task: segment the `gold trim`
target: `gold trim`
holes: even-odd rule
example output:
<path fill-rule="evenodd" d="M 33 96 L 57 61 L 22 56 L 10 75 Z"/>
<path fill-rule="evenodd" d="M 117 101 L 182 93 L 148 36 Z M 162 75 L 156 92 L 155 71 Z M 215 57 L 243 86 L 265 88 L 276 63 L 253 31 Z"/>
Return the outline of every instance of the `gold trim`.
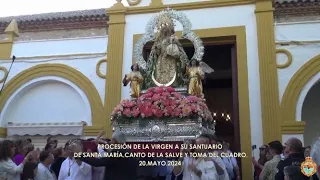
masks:
<path fill-rule="evenodd" d="M 85 126 L 84 129 L 84 136 L 97 136 L 97 134 L 105 127 L 102 125 L 100 126 Z"/>
<path fill-rule="evenodd" d="M 241 158 L 242 166 L 242 179 L 252 179 L 252 175 L 253 171 L 252 172 L 251 149 L 251 139 L 250 116 L 249 101 L 248 80 L 247 57 L 246 34 L 245 26 L 240 26 L 236 27 L 216 28 L 209 29 L 195 30 L 193 31 L 201 38 L 226 37 L 232 36 L 236 38 L 237 57 L 238 73 L 238 80 L 239 114 L 239 119 L 240 131 L 241 135 L 240 137 L 241 151 L 247 153 L 248 157 L 244 158 Z M 137 34 L 133 35 L 134 45 L 141 35 L 142 34 Z M 181 31 L 177 33 L 178 37 L 181 33 Z M 111 79 L 114 81 L 119 81 L 116 79 Z"/>
<path fill-rule="evenodd" d="M 0 71 L 3 71 L 4 72 L 4 76 L 0 79 L 0 83 L 3 83 L 6 78 L 8 74 L 8 70 L 4 67 L 0 67 Z"/>
<path fill-rule="evenodd" d="M 7 129 L 2 127 L 0 127 L 0 138 L 6 138 L 7 136 Z"/>
<path fill-rule="evenodd" d="M 281 126 L 281 133 L 284 134 L 304 134 L 305 124 L 305 122 L 303 121 L 295 121 L 294 123 L 290 123 L 284 124 Z"/>
<path fill-rule="evenodd" d="M 96 74 L 101 78 L 105 79 L 106 78 L 106 74 L 102 74 L 100 70 L 100 67 L 102 63 L 107 63 L 107 58 L 106 57 L 102 59 L 97 62 L 96 67 Z"/>
<path fill-rule="evenodd" d="M 97 90 L 90 80 L 80 72 L 73 68 L 69 66 L 61 64 L 41 64 L 32 67 L 21 72 L 12 79 L 6 84 L 0 97 L 0 112 L 2 112 L 3 108 L 7 101 L 14 92 L 24 84 L 33 79 L 41 77 L 50 76 L 56 76 L 61 77 L 70 81 L 77 85 L 86 95 L 89 101 L 91 109 L 92 121 L 93 126 L 98 126 L 104 124 L 104 120 L 103 105 L 99 94 Z"/>
<path fill-rule="evenodd" d="M 287 57 L 287 61 L 283 64 L 277 64 L 277 66 L 279 69 L 283 69 L 289 67 L 292 63 L 293 59 L 292 55 L 288 50 L 284 49 L 276 49 L 276 54 L 278 53 L 282 53 L 286 55 Z"/>
<path fill-rule="evenodd" d="M 127 0 L 127 3 L 131 6 L 135 6 L 139 4 L 140 2 L 141 4 L 141 0 Z"/>
<path fill-rule="evenodd" d="M 297 123 L 296 118 L 296 107 L 299 97 L 300 94 L 302 90 L 308 81 L 315 75 L 320 72 L 320 54 L 307 61 L 297 72 L 296 72 L 290 80 L 283 95 L 281 104 L 280 109 L 281 107 L 282 117 L 282 127 L 286 125 L 287 124 L 293 124 Z M 280 133 L 284 134 L 284 131 Z"/>
<path fill-rule="evenodd" d="M 154 85 L 161 87 L 159 86 L 163 86 L 167 87 L 173 84 L 176 79 L 176 74 L 175 72 L 174 76 L 171 81 L 165 84 L 162 84 L 156 81 L 156 79 L 154 77 L 154 70 L 152 73 L 152 81 L 156 84 Z"/>
<path fill-rule="evenodd" d="M 13 19 L 6 28 L 4 32 L 8 35 L 7 36 L 8 40 L 0 41 L 0 59 L 3 60 L 11 59 L 11 54 L 13 46 L 13 43 L 15 39 L 15 37 L 18 37 L 19 35 L 19 31 L 17 23 L 18 22 L 14 19 Z"/>
<path fill-rule="evenodd" d="M 273 9 L 272 5 L 273 1 L 271 0 L 257 0 L 255 12 L 256 16 L 257 30 L 258 52 L 259 58 L 260 86 L 261 100 L 262 128 L 263 126 L 263 143 L 265 144 L 275 140 L 276 139 L 281 139 L 280 126 L 280 118 L 279 97 L 278 80 L 277 69 L 276 56 L 274 29 Z"/>
<path fill-rule="evenodd" d="M 106 136 L 111 138 L 112 133 L 111 120 L 110 116 L 114 108 L 120 103 L 121 99 L 121 91 L 122 85 L 121 81 L 122 77 L 123 57 L 124 45 L 125 20 L 126 7 L 125 7 L 119 1 L 113 6 L 106 11 L 109 17 L 108 37 L 108 50 L 107 48 L 108 61 L 106 73 L 105 96 L 104 104 L 105 116 L 106 118 L 104 122 L 104 126 L 106 131 Z"/>
<path fill-rule="evenodd" d="M 134 7 L 127 8 L 127 14 L 142 14 L 153 13 L 161 11 L 169 6 L 173 9 L 178 10 L 190 10 L 208 8 L 219 7 L 232 6 L 243 5 L 252 4 L 255 2 L 252 0 L 219 0 L 215 1 L 211 0 L 210 1 L 192 2 L 188 3 L 168 4 L 164 4 L 162 3 L 158 0 L 152 0 L 150 6 Z"/>
<path fill-rule="evenodd" d="M 161 0 L 151 0 L 150 5 L 151 6 L 163 6 L 163 1 Z"/>

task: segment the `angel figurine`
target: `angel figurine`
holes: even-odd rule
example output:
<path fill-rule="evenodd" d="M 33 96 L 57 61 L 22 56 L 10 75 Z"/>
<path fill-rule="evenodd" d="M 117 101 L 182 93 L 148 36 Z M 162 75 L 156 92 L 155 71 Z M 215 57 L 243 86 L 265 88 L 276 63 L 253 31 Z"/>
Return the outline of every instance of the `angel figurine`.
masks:
<path fill-rule="evenodd" d="M 203 91 L 202 81 L 204 78 L 206 73 L 210 74 L 211 73 L 215 71 L 209 66 L 205 63 L 201 61 L 191 60 L 190 64 L 189 65 L 186 69 L 186 73 L 189 78 L 189 82 L 188 93 L 189 95 L 204 98 Z"/>
<path fill-rule="evenodd" d="M 139 70 L 139 66 L 136 64 L 135 64 L 131 66 L 131 72 L 128 74 L 126 74 L 123 80 L 123 85 L 126 86 L 130 81 L 130 93 L 132 98 L 136 98 L 140 96 L 141 90 L 141 86 L 143 82 L 144 79 Z"/>

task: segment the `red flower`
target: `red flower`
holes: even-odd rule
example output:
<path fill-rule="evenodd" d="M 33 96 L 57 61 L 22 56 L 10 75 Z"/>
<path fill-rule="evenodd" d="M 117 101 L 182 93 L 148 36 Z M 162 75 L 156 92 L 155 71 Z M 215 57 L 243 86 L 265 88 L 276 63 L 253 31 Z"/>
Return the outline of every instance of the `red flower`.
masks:
<path fill-rule="evenodd" d="M 181 109 L 177 108 L 175 108 L 174 111 L 174 115 L 175 117 L 179 117 L 181 114 Z"/>

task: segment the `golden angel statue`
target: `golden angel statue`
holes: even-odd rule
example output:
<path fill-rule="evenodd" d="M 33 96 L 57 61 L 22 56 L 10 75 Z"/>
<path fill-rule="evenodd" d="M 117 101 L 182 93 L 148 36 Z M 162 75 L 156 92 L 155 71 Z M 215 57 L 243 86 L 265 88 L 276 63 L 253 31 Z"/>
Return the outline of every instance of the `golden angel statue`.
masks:
<path fill-rule="evenodd" d="M 131 66 L 131 72 L 128 74 L 126 74 L 123 80 L 123 85 L 126 86 L 130 81 L 130 93 L 132 98 L 136 98 L 140 96 L 141 90 L 141 86 L 143 82 L 144 79 L 139 70 L 139 66 L 136 64 L 135 64 Z"/>
<path fill-rule="evenodd" d="M 174 25 L 173 21 L 167 14 L 163 13 L 164 14 L 160 14 L 157 24 L 158 33 L 150 53 L 152 66 L 152 79 L 154 83 L 158 86 L 169 86 L 176 83 L 176 78 L 182 78 L 182 72 L 177 71 L 182 68 L 187 61 L 188 63 L 188 58 L 182 46 L 179 41 L 177 36 L 175 36 Z"/>
<path fill-rule="evenodd" d="M 202 81 L 204 78 L 206 73 L 210 74 L 211 73 L 215 71 L 210 67 L 210 66 L 205 63 L 201 61 L 191 60 L 190 64 L 186 68 L 186 74 L 188 75 L 189 79 L 188 94 L 190 95 L 199 97 L 204 98 L 203 92 Z"/>

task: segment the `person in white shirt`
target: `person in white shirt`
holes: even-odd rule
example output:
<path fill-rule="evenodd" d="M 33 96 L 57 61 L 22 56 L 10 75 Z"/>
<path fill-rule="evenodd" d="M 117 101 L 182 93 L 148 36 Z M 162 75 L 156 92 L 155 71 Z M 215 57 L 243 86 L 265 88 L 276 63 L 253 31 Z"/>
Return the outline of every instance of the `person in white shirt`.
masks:
<path fill-rule="evenodd" d="M 180 166 L 175 166 L 173 170 L 174 176 L 179 176 L 182 172 L 183 176 L 183 180 L 219 180 L 219 177 L 214 163 L 210 157 L 204 157 L 194 158 L 189 156 L 185 156 L 183 159 L 182 165 Z M 196 139 L 196 144 L 198 145 L 205 144 L 209 144 L 209 140 L 207 137 L 201 136 Z M 204 149 L 196 149 L 195 152 L 200 153 L 208 153 L 208 150 Z M 181 153 L 186 153 L 183 149 Z"/>
<path fill-rule="evenodd" d="M 54 160 L 53 154 L 52 154 L 48 151 L 42 151 L 40 154 L 40 163 L 38 165 L 38 172 L 36 176 L 35 175 L 35 180 L 57 180 L 57 178 L 53 171 L 50 170 L 49 167 L 53 162 Z"/>
<path fill-rule="evenodd" d="M 71 140 L 66 143 L 65 149 L 68 156 L 64 161 L 61 166 L 61 168 L 59 174 L 58 180 L 92 180 L 92 167 L 89 165 L 79 160 L 74 159 L 73 155 L 74 153 L 73 149 L 77 146 L 80 146 L 81 142 L 78 140 Z"/>
<path fill-rule="evenodd" d="M 20 180 L 20 175 L 22 172 L 25 164 L 35 155 L 34 151 L 29 152 L 26 156 L 22 163 L 18 166 L 12 161 L 11 157 L 13 157 L 15 152 L 15 148 L 13 142 L 9 140 L 2 140 L 4 141 L 0 142 L 0 178 L 6 178 L 9 180 Z"/>

